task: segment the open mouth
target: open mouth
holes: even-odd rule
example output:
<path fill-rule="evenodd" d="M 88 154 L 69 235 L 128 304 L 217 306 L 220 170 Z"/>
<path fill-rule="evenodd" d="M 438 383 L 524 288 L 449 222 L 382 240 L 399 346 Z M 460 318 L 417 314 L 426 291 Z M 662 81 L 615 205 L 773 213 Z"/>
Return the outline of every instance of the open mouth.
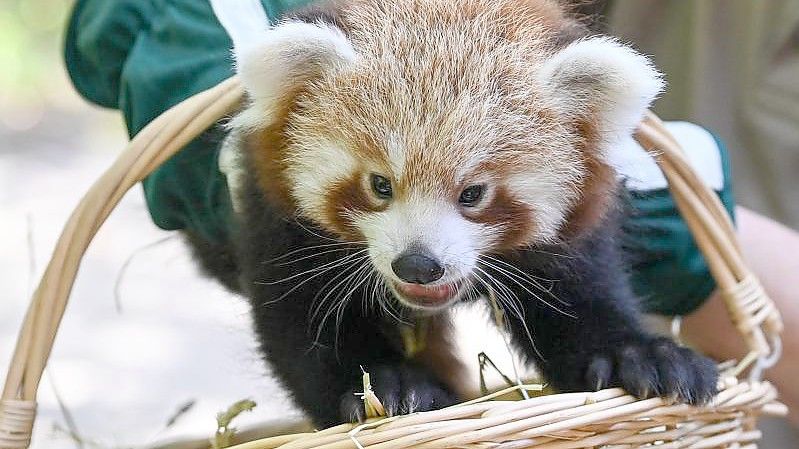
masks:
<path fill-rule="evenodd" d="M 436 285 L 428 285 L 400 282 L 394 282 L 395 289 L 406 302 L 414 306 L 426 308 L 436 308 L 447 304 L 459 294 L 462 282 L 458 281 L 453 283 L 440 284 Z"/>

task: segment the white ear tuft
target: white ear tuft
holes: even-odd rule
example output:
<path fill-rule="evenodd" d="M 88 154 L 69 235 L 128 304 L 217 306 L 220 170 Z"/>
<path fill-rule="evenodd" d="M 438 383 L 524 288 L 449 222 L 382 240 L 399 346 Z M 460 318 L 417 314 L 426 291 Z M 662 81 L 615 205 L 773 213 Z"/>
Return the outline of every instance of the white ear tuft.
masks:
<path fill-rule="evenodd" d="M 627 135 L 637 126 L 644 113 L 665 85 L 661 75 L 646 57 L 613 39 L 606 37 L 595 37 L 574 42 L 556 53 L 544 63 L 539 73 L 539 82 L 560 108 L 568 115 L 582 117 L 593 115 L 596 119 L 605 142 L 613 142 Z"/>
<path fill-rule="evenodd" d="M 355 60 L 356 54 L 350 42 L 340 29 L 332 25 L 319 22 L 314 24 L 303 22 L 289 21 L 267 30 L 244 46 L 234 48 L 238 74 L 253 104 L 234 121 L 234 126 L 256 127 L 270 121 L 270 117 L 283 100 L 296 88 L 330 70 L 342 67 Z"/>

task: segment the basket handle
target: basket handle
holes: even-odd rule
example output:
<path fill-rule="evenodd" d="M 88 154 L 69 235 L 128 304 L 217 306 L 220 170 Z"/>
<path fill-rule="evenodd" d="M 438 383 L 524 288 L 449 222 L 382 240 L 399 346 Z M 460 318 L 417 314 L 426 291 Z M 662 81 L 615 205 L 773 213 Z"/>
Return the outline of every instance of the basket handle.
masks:
<path fill-rule="evenodd" d="M 779 311 L 765 292 L 758 279 L 745 265 L 731 219 L 718 197 L 698 176 L 685 159 L 682 149 L 657 116 L 649 112 L 639 126 L 634 138 L 654 157 L 667 179 L 670 191 L 681 214 L 688 226 L 710 269 L 733 322 L 750 351 L 739 363 L 736 372 L 740 373 L 756 363 L 750 377 L 754 380 L 759 380 L 763 370 L 774 364 L 779 356 L 781 345 L 779 337 L 783 327 Z"/>
<path fill-rule="evenodd" d="M 47 268 L 33 296 L 20 332 L 0 400 L 0 449 L 28 448 L 36 409 L 36 393 L 70 294 L 81 260 L 88 246 L 102 224 L 127 191 L 192 140 L 240 104 L 243 93 L 237 78 L 233 77 L 212 88 L 185 100 L 159 116 L 137 134 L 113 164 L 90 189 L 73 212 L 63 230 Z"/>
<path fill-rule="evenodd" d="M 136 135 L 116 161 L 88 191 L 70 217 L 56 245 L 53 255 L 33 296 L 22 326 L 0 399 L 0 448 L 23 449 L 29 446 L 36 408 L 36 394 L 83 255 L 102 224 L 127 191 L 200 134 L 238 106 L 245 95 L 237 77 L 233 76 L 216 86 L 187 99 L 163 113 Z M 743 336 L 750 351 L 741 363 L 742 370 L 755 360 L 763 360 L 776 351 L 772 350 L 782 326 L 778 312 L 756 279 L 744 266 L 730 219 L 713 192 L 700 181 L 685 160 L 676 142 L 653 114 L 649 114 L 642 123 L 635 137 L 656 159 L 665 173 L 675 200 L 706 259 L 721 291 L 734 322 Z"/>

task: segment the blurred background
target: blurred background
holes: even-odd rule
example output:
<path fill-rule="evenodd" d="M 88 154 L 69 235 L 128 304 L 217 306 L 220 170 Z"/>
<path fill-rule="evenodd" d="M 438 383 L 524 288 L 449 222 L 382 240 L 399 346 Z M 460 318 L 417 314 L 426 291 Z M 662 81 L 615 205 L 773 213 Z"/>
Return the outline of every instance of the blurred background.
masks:
<path fill-rule="evenodd" d="M 87 253 L 41 386 L 33 447 L 40 449 L 95 448 L 139 448 L 180 435 L 211 436 L 216 429 L 216 414 L 240 399 L 252 398 L 259 406 L 242 416 L 233 423 L 241 427 L 275 417 L 288 418 L 294 410 L 267 374 L 255 350 L 246 303 L 223 291 L 216 283 L 201 279 L 177 234 L 160 231 L 151 222 L 140 188 L 134 188 L 115 210 Z M 66 219 L 83 194 L 117 156 L 128 140 L 120 113 L 92 106 L 76 94 L 63 68 L 62 43 L 66 19 L 73 2 L 68 0 L 0 0 L 0 236 L 0 378 L 4 378 L 28 299 L 44 267 Z"/>
<path fill-rule="evenodd" d="M 239 420 L 241 425 L 297 413 L 266 374 L 255 350 L 246 304 L 197 274 L 183 245 L 176 236 L 153 227 L 139 189 L 134 189 L 114 212 L 86 256 L 40 392 L 40 408 L 34 440 L 34 448 L 136 448 L 184 435 L 211 435 L 216 428 L 215 414 L 241 398 L 252 398 L 260 405 Z M 708 0 L 702 1 L 620 0 L 592 5 L 606 15 L 605 27 L 647 53 L 666 74 L 671 87 L 655 107 L 664 118 L 694 121 L 721 135 L 732 155 L 737 201 L 796 228 L 799 222 L 799 0 Z M 79 98 L 66 77 L 61 54 L 64 25 L 72 0 L 0 0 L 0 286 L 0 373 L 4 374 L 31 291 L 44 267 L 63 223 L 86 189 L 114 159 L 127 141 L 120 113 L 96 108 Z M 795 448 L 795 437 L 780 423 L 768 423 L 764 448 Z"/>
<path fill-rule="evenodd" d="M 799 0 L 702 0 L 698 1 L 650 0 L 613 0 L 604 5 L 607 18 L 605 22 L 611 33 L 633 43 L 643 52 L 654 56 L 655 63 L 667 75 L 668 89 L 654 107 L 663 118 L 693 121 L 718 134 L 726 143 L 731 154 L 737 202 L 795 228 L 799 227 L 799 66 Z"/>

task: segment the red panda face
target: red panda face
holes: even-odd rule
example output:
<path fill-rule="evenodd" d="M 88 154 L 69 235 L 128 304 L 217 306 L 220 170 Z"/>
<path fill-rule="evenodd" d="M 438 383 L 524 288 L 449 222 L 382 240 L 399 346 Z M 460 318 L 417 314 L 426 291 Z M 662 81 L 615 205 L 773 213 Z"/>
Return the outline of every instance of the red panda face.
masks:
<path fill-rule="evenodd" d="M 550 2 L 463 1 L 477 11 L 460 11 L 456 2 L 423 2 L 413 5 L 363 1 L 347 11 L 348 34 L 329 24 L 286 23 L 266 32 L 262 43 L 237 55 L 240 75 L 252 98 L 252 104 L 233 124 L 249 130 L 254 140 L 250 145 L 265 192 L 279 191 L 298 213 L 341 238 L 367 244 L 370 261 L 399 300 L 412 307 L 435 310 L 456 301 L 473 283 L 481 281 L 480 259 L 496 253 L 556 240 L 594 224 L 603 215 L 615 179 L 602 154 L 608 145 L 631 130 L 662 85 L 657 73 L 641 55 L 607 38 L 582 40 L 556 51 L 550 43 L 559 19 L 546 15 L 515 23 L 500 16 L 516 6 Z"/>
<path fill-rule="evenodd" d="M 367 242 L 373 266 L 406 304 L 431 308 L 442 307 L 457 299 L 478 275 L 479 256 L 555 239 L 558 231 L 578 196 L 578 186 L 585 169 L 580 153 L 573 148 L 574 133 L 550 117 L 523 113 L 537 100 L 533 97 L 523 105 L 513 104 L 497 94 L 491 82 L 476 82 L 469 95 L 452 92 L 436 97 L 419 98 L 411 87 L 397 97 L 375 95 L 386 88 L 381 82 L 369 84 L 361 73 L 344 71 L 326 81 L 315 93 L 303 93 L 286 125 L 286 181 L 300 213 L 344 239 Z M 366 79 L 382 80 L 387 77 L 372 75 Z"/>

